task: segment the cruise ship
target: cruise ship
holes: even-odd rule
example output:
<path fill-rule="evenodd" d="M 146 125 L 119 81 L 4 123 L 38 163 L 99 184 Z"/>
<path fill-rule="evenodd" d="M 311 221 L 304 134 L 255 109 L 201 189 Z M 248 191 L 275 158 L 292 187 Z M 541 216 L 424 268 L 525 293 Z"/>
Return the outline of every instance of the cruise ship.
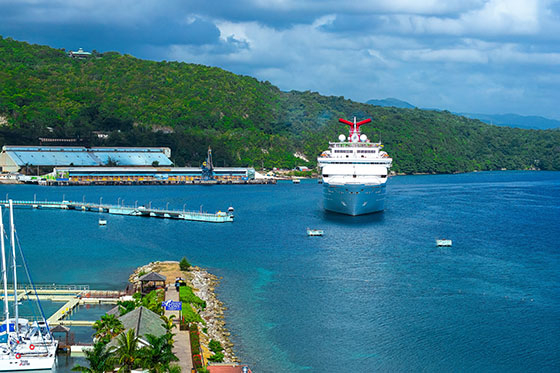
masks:
<path fill-rule="evenodd" d="M 385 193 L 388 171 L 393 161 L 383 149 L 383 144 L 370 142 L 366 135 L 361 133 L 360 126 L 371 122 L 370 118 L 357 122 L 355 117 L 353 122 L 343 119 L 338 120 L 350 126 L 348 139 L 342 133 L 339 137 L 339 142 L 330 142 L 328 150 L 322 153 L 318 159 L 318 164 L 322 175 L 323 189 L 323 203 L 326 210 L 354 216 L 372 213 L 384 210 Z"/>

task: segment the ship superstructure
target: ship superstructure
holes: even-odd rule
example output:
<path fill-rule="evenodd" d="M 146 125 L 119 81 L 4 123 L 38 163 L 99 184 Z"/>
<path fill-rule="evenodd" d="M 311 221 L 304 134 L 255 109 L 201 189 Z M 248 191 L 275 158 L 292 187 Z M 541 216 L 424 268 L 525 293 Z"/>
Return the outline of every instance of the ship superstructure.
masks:
<path fill-rule="evenodd" d="M 318 159 L 318 164 L 322 175 L 324 199 L 323 203 L 326 210 L 355 216 L 384 210 L 385 193 L 388 171 L 393 161 L 383 149 L 383 144 L 370 142 L 366 135 L 361 133 L 360 126 L 373 121 L 368 118 L 357 123 L 355 117 L 353 122 L 342 119 L 338 120 L 350 126 L 348 139 L 343 135 L 339 135 L 339 142 L 330 142 L 328 150 L 322 153 Z"/>

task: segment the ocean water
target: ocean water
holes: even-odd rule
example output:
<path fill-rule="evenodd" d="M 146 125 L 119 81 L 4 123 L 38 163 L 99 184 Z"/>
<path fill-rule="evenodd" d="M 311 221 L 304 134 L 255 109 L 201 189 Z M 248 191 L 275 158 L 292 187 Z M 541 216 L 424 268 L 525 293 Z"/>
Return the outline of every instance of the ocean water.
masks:
<path fill-rule="evenodd" d="M 560 371 L 560 172 L 486 172 L 470 174 L 392 177 L 388 182 L 385 212 L 356 218 L 325 212 L 321 206 L 322 186 L 314 182 L 251 186 L 70 187 L 0 186 L 0 195 L 16 199 L 82 200 L 107 203 L 142 204 L 168 208 L 214 211 L 235 207 L 236 222 L 227 225 L 104 215 L 109 224 L 103 228 L 97 224 L 100 214 L 88 212 L 20 209 L 15 211 L 16 227 L 35 282 L 87 284 L 95 288 L 123 289 L 131 270 L 154 260 L 179 260 L 182 256 L 224 278 L 217 290 L 220 299 L 227 303 L 226 321 L 239 357 L 256 372 L 487 371 Z M 452 238 L 453 248 L 435 248 L 435 238 Z M 324 229 L 324 237 L 306 237 L 306 227 Z M 59 359 L 60 372 L 76 362 Z"/>

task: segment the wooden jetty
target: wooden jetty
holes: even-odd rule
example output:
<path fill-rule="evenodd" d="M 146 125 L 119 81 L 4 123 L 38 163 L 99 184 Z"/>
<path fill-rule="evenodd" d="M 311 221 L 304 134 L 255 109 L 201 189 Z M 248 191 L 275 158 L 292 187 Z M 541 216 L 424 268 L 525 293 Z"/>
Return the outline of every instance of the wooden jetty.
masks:
<path fill-rule="evenodd" d="M 121 296 L 125 295 L 125 292 L 114 290 L 93 290 L 87 285 L 69 285 L 47 284 L 37 284 L 33 287 L 22 284 L 18 284 L 18 299 L 25 300 L 34 297 L 55 302 L 63 302 L 64 304 L 52 315 L 47 320 L 48 325 L 52 327 L 59 325 L 72 326 L 89 326 L 93 325 L 94 321 L 80 320 L 67 320 L 66 317 L 71 314 L 76 307 L 83 304 L 117 304 Z M 13 286 L 8 285 L 8 294 L 14 294 Z M 3 296 L 0 296 L 0 300 L 3 300 Z"/>
<path fill-rule="evenodd" d="M 235 221 L 233 213 L 219 211 L 215 213 L 198 212 L 194 211 L 176 210 L 149 208 L 144 206 L 137 206 L 133 207 L 129 206 L 91 203 L 67 201 L 37 201 L 13 200 L 13 205 L 34 208 L 47 208 L 82 211 L 105 213 L 119 215 L 160 218 L 181 220 L 220 223 Z M 8 201 L 4 200 L 0 200 L 0 204 L 8 206 Z"/>

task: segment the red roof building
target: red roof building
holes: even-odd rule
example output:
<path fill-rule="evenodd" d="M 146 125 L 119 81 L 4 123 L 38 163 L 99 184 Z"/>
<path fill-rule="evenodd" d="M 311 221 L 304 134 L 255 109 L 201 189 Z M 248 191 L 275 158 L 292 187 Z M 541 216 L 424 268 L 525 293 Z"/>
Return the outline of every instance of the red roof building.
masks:
<path fill-rule="evenodd" d="M 240 365 L 236 363 L 218 363 L 216 364 L 208 365 L 207 368 L 210 373 L 252 373 L 252 371 L 245 365 Z"/>

